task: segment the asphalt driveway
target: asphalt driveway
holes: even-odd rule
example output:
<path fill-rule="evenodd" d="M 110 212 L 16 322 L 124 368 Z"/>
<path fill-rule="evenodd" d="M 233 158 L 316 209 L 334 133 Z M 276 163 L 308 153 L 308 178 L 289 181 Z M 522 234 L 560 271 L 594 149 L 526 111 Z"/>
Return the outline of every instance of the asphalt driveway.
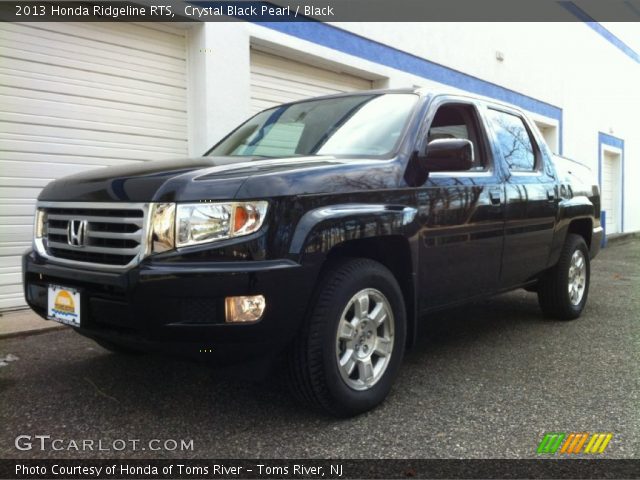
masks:
<path fill-rule="evenodd" d="M 67 329 L 23 337 L 0 340 L 0 357 L 11 353 L 19 358 L 0 369 L 0 458 L 55 457 L 200 458 L 326 458 L 500 458 L 535 457 L 536 446 L 545 432 L 612 432 L 614 436 L 604 456 L 611 458 L 640 457 L 640 240 L 619 243 L 604 250 L 593 264 L 591 293 L 585 315 L 575 322 L 555 322 L 542 319 L 535 295 L 523 291 L 504 295 L 479 304 L 431 316 L 416 347 L 407 357 L 392 394 L 380 408 L 351 420 L 335 420 L 309 411 L 295 403 L 279 380 L 258 384 L 240 379 L 230 380 L 202 365 L 151 356 L 129 357 L 110 353 Z M 109 448 L 115 439 L 140 440 L 139 449 L 93 451 L 40 451 L 37 442 L 31 450 L 17 450 L 14 443 L 18 435 L 49 435 L 65 442 L 102 439 Z M 149 452 L 149 440 L 193 440 L 193 450 L 172 449 Z"/>

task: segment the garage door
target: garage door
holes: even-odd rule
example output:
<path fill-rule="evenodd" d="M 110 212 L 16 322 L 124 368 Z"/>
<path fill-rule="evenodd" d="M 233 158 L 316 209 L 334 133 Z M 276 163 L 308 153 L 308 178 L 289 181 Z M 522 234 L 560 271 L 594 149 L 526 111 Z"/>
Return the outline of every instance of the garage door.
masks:
<path fill-rule="evenodd" d="M 602 166 L 602 190 L 601 194 L 602 200 L 602 209 L 606 211 L 606 234 L 620 233 L 620 211 L 621 199 L 620 178 L 621 174 L 620 169 L 620 155 L 612 152 L 604 151 Z"/>
<path fill-rule="evenodd" d="M 154 26 L 126 24 L 35 23 L 29 24 L 0 23 L 0 197 L 0 309 L 24 305 L 20 281 L 20 255 L 30 244 L 35 199 L 42 187 L 55 178 L 92 168 L 187 155 L 187 145 L 185 36 L 182 30 L 162 25 Z"/>
<path fill-rule="evenodd" d="M 337 72 L 262 52 L 252 49 L 251 56 L 251 106 L 252 114 L 262 110 L 279 104 L 311 97 L 358 90 L 367 90 L 373 88 L 371 80 L 340 72 Z"/>

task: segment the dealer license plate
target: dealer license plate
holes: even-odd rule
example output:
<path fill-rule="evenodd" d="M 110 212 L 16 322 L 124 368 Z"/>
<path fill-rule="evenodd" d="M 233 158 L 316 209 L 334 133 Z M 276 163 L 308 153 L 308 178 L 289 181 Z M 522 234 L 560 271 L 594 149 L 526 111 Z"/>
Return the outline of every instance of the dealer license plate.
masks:
<path fill-rule="evenodd" d="M 48 319 L 72 326 L 79 327 L 81 318 L 80 315 L 80 293 L 76 289 L 54 285 L 49 285 L 48 292 Z"/>

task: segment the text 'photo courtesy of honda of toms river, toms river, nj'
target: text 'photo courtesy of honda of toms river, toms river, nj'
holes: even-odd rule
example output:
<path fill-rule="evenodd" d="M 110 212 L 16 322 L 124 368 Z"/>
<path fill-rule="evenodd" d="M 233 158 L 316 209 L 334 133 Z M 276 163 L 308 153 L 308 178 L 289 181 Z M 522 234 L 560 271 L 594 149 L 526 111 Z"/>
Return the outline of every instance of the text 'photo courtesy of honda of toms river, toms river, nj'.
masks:
<path fill-rule="evenodd" d="M 45 187 L 37 202 L 33 250 L 23 256 L 25 298 L 41 317 L 63 322 L 112 351 L 156 351 L 204 357 L 220 362 L 263 365 L 287 358 L 292 391 L 304 402 L 338 416 L 356 415 L 377 405 L 388 395 L 407 348 L 411 346 L 425 312 L 522 287 L 537 293 L 543 314 L 562 320 L 576 319 L 585 307 L 589 288 L 590 260 L 598 253 L 601 239 L 599 191 L 584 166 L 553 156 L 531 121 L 519 110 L 470 97 L 431 94 L 417 88 L 344 94 L 291 103 L 265 110 L 241 125 L 200 158 L 99 169 L 57 180 Z"/>

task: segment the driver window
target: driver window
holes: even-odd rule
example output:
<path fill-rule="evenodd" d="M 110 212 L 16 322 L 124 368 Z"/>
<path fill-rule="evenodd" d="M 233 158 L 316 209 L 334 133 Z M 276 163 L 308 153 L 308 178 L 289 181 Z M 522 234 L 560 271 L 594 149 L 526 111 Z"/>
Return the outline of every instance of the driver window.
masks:
<path fill-rule="evenodd" d="M 474 162 L 471 171 L 480 171 L 485 170 L 486 166 L 483 145 L 480 138 L 477 115 L 473 106 L 464 104 L 447 104 L 440 107 L 437 111 L 428 132 L 428 142 L 437 139 L 445 139 L 449 138 L 462 139 L 466 139 L 472 141 L 474 152 Z"/>

